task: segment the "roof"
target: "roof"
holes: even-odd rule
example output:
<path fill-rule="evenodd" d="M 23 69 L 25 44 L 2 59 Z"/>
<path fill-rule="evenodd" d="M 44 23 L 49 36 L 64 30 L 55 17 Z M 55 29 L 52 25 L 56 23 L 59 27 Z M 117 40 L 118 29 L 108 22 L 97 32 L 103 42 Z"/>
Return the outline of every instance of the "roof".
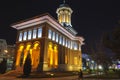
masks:
<path fill-rule="evenodd" d="M 66 28 L 62 27 L 62 25 L 54 18 L 48 13 L 44 13 L 46 14 L 39 15 L 32 18 L 31 18 L 24 20 L 21 21 L 13 24 L 10 26 L 18 30 L 30 27 L 36 25 L 41 24 L 46 22 L 47 23 L 57 30 L 62 33 L 64 33 L 64 35 L 65 35 L 71 39 L 72 40 L 76 40 L 80 41 L 81 44 L 85 44 L 83 43 L 84 39 L 83 37 L 77 37 L 73 35 L 68 31 L 67 30 Z"/>

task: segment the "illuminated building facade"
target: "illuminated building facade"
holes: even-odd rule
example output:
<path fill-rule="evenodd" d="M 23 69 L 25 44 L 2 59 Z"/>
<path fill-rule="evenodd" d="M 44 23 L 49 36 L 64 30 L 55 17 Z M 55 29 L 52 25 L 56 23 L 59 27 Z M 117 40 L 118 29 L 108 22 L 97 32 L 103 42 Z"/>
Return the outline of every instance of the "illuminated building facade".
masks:
<path fill-rule="evenodd" d="M 48 71 L 56 70 L 69 71 L 77 71 L 82 68 L 82 60 L 81 47 L 83 44 L 84 39 L 81 37 L 76 36 L 77 33 L 73 28 L 71 24 L 71 15 L 73 11 L 72 10 L 67 4 L 64 3 L 60 5 L 56 12 L 58 17 L 58 21 L 55 19 L 50 15 L 48 13 L 38 16 L 13 24 L 12 27 L 18 30 L 18 33 L 16 45 L 16 56 L 15 65 L 16 69 L 21 68 L 23 67 L 26 57 L 29 53 L 31 54 L 32 64 L 31 63 L 32 67 L 33 70 Z"/>

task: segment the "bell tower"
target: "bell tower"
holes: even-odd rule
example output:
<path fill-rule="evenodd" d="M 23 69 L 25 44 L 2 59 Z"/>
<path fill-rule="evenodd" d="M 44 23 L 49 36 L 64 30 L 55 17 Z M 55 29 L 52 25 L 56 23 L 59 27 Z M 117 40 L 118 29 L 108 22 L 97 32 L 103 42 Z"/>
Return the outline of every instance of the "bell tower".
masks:
<path fill-rule="evenodd" d="M 71 21 L 71 15 L 73 11 L 69 6 L 69 5 L 65 3 L 65 0 L 63 2 L 63 4 L 60 4 L 59 9 L 58 7 L 56 11 L 59 23 L 64 26 L 71 26 L 72 28 Z"/>

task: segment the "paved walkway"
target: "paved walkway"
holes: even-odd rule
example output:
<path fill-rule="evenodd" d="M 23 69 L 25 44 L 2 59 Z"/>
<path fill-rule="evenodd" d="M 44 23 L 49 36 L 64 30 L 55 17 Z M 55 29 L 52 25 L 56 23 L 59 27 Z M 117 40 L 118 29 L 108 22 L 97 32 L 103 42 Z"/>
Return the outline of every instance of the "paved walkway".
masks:
<path fill-rule="evenodd" d="M 72 76 L 64 77 L 50 78 L 30 78 L 24 79 L 26 78 L 22 79 L 24 78 L 16 78 L 16 75 L 18 75 L 21 73 L 17 72 L 13 72 L 15 71 L 11 72 L 9 74 L 9 72 L 3 75 L 0 75 L 0 80 L 78 80 L 78 76 Z M 120 80 L 120 79 L 96 79 L 99 80 Z M 94 74 L 90 75 L 84 75 L 84 77 L 96 75 Z M 97 80 L 95 79 L 83 79 L 86 80 Z M 17 74 L 15 74 L 15 73 L 16 73 Z"/>
<path fill-rule="evenodd" d="M 33 78 L 29 79 L 30 78 L 26 79 L 24 78 L 25 79 L 21 78 L 11 77 L 7 77 L 3 76 L 5 77 L 0 77 L 0 80 L 78 80 L 77 77 L 78 76 L 73 76 L 65 77 L 53 78 L 37 78 L 31 79 Z M 96 79 L 99 80 L 120 80 L 120 79 Z M 83 79 L 86 80 L 97 80 L 95 79 Z"/>

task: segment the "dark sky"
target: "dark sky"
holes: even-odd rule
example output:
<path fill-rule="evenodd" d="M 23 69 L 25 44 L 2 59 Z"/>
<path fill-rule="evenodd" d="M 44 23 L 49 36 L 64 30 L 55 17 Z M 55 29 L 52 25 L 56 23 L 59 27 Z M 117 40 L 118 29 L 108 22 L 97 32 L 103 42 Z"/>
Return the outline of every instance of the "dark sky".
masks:
<path fill-rule="evenodd" d="M 98 40 L 99 40 L 103 32 L 112 31 L 113 28 L 114 30 L 115 25 L 118 24 L 118 21 L 120 17 L 120 0 L 66 0 L 66 2 L 73 10 L 74 11 L 72 15 L 72 22 L 73 28 L 77 30 L 78 34 L 79 35 L 84 37 L 85 39 L 85 43 L 88 44 L 93 41 Z M 14 44 L 16 40 L 16 36 L 17 32 L 16 30 L 10 27 L 11 24 L 19 21 L 22 20 L 36 16 L 47 12 L 57 19 L 56 10 L 63 1 L 64 0 L 0 0 L 0 39 L 6 39 L 8 44 Z"/>

